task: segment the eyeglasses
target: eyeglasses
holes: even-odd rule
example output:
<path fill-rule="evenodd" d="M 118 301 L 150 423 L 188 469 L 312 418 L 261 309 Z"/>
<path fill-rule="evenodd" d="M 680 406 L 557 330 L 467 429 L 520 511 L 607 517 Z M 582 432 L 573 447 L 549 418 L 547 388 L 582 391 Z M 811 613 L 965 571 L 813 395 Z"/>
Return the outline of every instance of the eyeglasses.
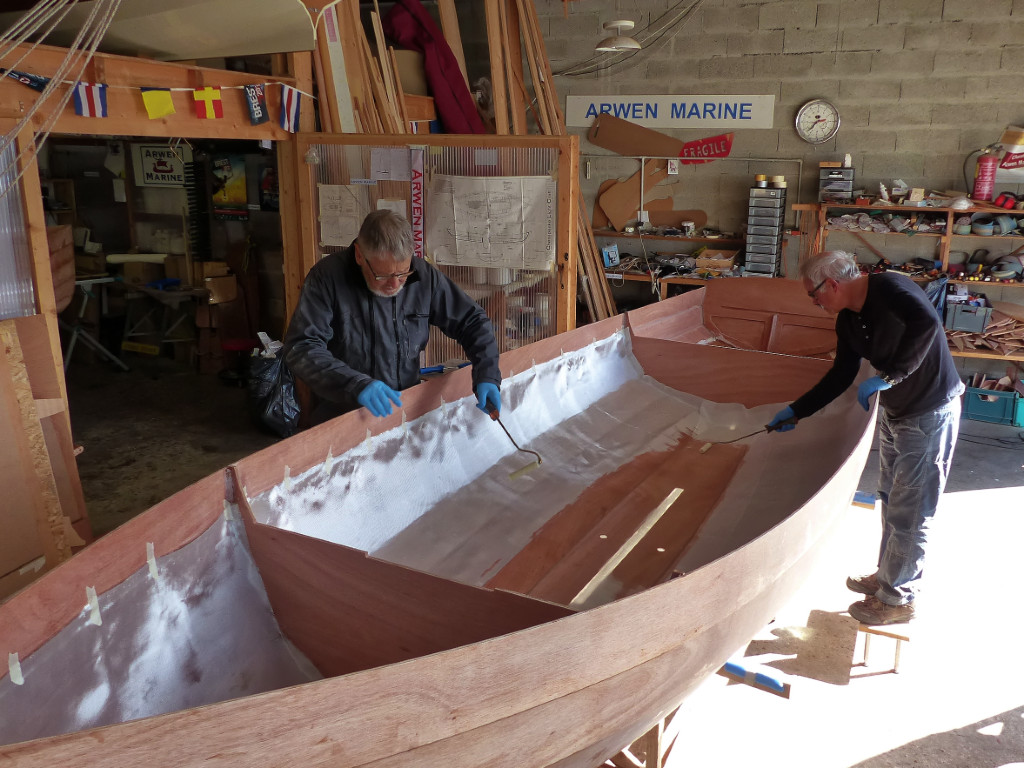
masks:
<path fill-rule="evenodd" d="M 823 286 L 827 282 L 828 278 L 825 278 L 815 286 L 812 290 L 808 291 L 808 296 L 813 299 L 815 298 L 816 294 Z"/>
<path fill-rule="evenodd" d="M 356 244 L 357 251 L 362 257 L 365 264 L 377 282 L 384 282 L 391 279 L 404 280 L 416 271 L 412 268 L 403 272 L 399 272 L 382 275 L 377 274 L 369 261 L 362 252 L 358 244 Z"/>

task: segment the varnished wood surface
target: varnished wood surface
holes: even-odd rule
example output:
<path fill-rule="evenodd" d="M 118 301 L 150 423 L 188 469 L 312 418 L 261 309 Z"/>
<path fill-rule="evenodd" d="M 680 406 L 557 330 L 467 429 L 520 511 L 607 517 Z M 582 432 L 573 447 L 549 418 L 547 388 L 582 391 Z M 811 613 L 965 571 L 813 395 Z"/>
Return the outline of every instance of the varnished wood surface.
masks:
<path fill-rule="evenodd" d="M 826 360 L 763 354 L 744 350 L 702 345 L 686 345 L 685 353 L 681 355 L 679 343 L 647 338 L 633 338 L 633 349 L 645 372 L 660 382 L 678 390 L 691 393 L 714 402 L 737 402 L 747 407 L 776 402 L 789 402 L 797 398 L 818 381 L 832 365 Z"/>
<path fill-rule="evenodd" d="M 29 768 L 78 763 L 111 768 L 134 756 L 152 766 L 270 766 L 299 763 L 310 766 L 392 766 L 438 764 L 459 768 L 520 763 L 586 768 L 642 734 L 659 715 L 667 713 L 701 678 L 717 669 L 731 653 L 769 620 L 780 602 L 796 587 L 820 551 L 820 539 L 830 531 L 857 481 L 871 442 L 867 429 L 848 460 L 811 503 L 759 538 L 687 576 L 602 607 L 510 635 L 394 665 L 203 708 L 1 749 L 0 755 Z"/>
<path fill-rule="evenodd" d="M 390 664 L 473 643 L 572 615 L 570 610 L 511 593 L 468 586 L 369 557 L 365 552 L 257 523 L 244 503 L 243 519 L 252 552 L 281 629 L 325 676 L 334 676 Z"/>
<path fill-rule="evenodd" d="M 590 768 L 642 734 L 769 620 L 824 551 L 821 544 L 848 503 L 871 445 L 871 425 L 865 413 L 855 429 L 833 437 L 843 444 L 842 459 L 818 470 L 823 484 L 809 501 L 759 536 L 686 575 L 600 607 L 501 636 L 380 667 L 244 699 L 0 749 L 0 755 L 23 768 L 79 764 L 108 768 L 141 761 L 154 768 L 304 765 L 338 768 L 440 765 L 452 768 L 523 764 L 569 768 Z M 104 581 L 119 571 L 131 572 L 145 561 L 145 541 L 156 541 L 158 556 L 186 537 L 181 528 L 205 529 L 234 488 L 214 475 L 122 527 L 37 583 L 15 613 L 0 605 L 0 647 L 11 647 L 10 617 L 22 626 L 22 637 L 47 637 L 67 621 L 70 606 L 81 609 L 81 580 L 99 574 Z M 634 339 L 639 361 L 656 377 L 716 401 L 733 400 L 746 388 L 753 392 L 738 399 L 750 405 L 784 399 L 827 366 L 827 362 L 774 355 L 760 365 L 763 354 L 649 339 Z M 323 460 L 334 439 L 363 440 L 366 422 L 351 413 L 329 429 L 317 428 L 239 463 L 239 483 L 257 483 L 262 472 L 278 483 L 288 462 L 295 473 Z M 517 351 L 501 362 L 518 370 L 621 329 L 624 318 L 615 318 Z M 317 558 L 293 537 L 276 537 L 266 547 L 286 550 L 289 563 L 314 585 L 345 563 L 338 548 Z M 454 373 L 432 387 L 409 390 L 412 413 L 450 386 L 467 394 L 469 384 Z M 303 601 L 324 601 L 326 614 L 339 604 L 324 583 Z M 364 585 L 363 606 L 375 599 L 372 585 Z M 378 600 L 381 606 L 397 606 L 402 599 L 391 596 Z"/>

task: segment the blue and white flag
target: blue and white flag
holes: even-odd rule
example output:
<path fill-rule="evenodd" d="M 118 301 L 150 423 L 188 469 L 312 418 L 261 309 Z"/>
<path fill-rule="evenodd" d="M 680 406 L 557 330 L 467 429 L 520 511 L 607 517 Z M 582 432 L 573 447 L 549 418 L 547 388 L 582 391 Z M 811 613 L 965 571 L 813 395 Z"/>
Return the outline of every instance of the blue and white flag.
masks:
<path fill-rule="evenodd" d="M 287 85 L 281 84 L 281 104 L 280 125 L 285 131 L 294 133 L 298 131 L 299 123 L 301 94 L 298 90 Z"/>

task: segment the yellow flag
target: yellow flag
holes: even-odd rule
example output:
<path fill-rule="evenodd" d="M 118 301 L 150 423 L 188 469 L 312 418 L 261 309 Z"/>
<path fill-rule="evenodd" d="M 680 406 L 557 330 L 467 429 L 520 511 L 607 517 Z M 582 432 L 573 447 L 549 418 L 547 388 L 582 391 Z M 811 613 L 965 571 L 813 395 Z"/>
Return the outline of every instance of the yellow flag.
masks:
<path fill-rule="evenodd" d="M 144 103 L 149 119 L 157 119 L 175 113 L 170 89 L 148 88 L 142 88 L 141 90 Z"/>

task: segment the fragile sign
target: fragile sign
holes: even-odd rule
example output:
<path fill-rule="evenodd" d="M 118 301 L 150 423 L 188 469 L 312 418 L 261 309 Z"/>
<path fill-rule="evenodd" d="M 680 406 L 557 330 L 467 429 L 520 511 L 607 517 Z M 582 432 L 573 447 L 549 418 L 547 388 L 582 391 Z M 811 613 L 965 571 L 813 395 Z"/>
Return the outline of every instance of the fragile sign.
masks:
<path fill-rule="evenodd" d="M 775 95 L 687 95 L 621 96 L 567 96 L 566 111 L 566 125 L 577 127 L 589 126 L 598 115 L 607 114 L 650 128 L 730 128 L 769 128 L 773 126 Z"/>
<path fill-rule="evenodd" d="M 145 186 L 183 187 L 185 182 L 184 164 L 192 161 L 191 150 L 188 146 L 180 146 L 132 144 L 134 176 L 136 185 Z"/>

